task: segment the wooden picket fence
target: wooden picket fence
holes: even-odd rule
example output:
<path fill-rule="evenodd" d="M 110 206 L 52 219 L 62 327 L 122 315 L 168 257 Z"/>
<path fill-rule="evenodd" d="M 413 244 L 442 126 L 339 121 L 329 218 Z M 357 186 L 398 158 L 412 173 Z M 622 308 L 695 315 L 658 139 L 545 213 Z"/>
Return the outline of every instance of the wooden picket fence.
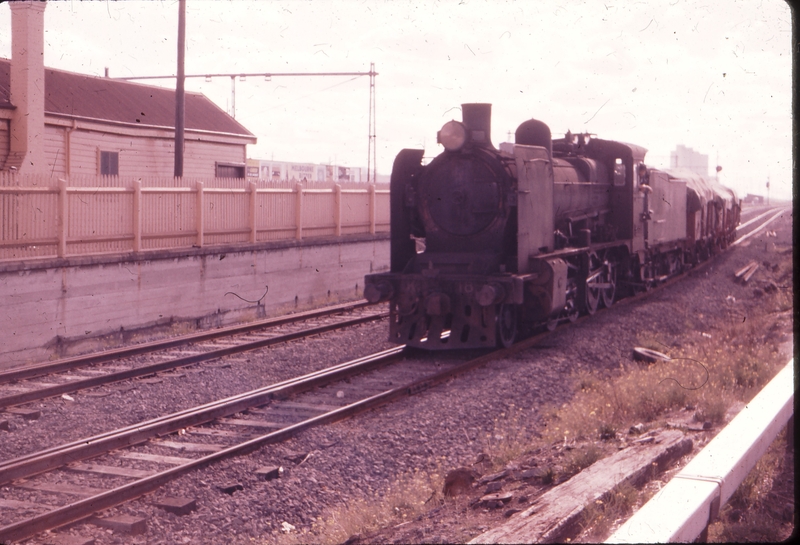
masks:
<path fill-rule="evenodd" d="M 197 247 L 367 233 L 389 232 L 389 190 L 387 184 L 294 183 L 224 179 L 82 177 L 56 179 L 45 176 L 0 173 L 0 261 Z"/>

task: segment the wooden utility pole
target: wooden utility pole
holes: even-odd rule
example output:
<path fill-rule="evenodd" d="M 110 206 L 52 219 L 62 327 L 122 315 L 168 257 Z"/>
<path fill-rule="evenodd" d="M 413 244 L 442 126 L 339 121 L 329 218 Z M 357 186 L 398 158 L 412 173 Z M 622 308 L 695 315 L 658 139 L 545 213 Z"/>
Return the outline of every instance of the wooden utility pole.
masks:
<path fill-rule="evenodd" d="M 185 106 L 185 18 L 186 0 L 179 0 L 178 46 L 177 65 L 176 99 L 175 132 L 175 150 L 174 177 L 183 177 L 184 153 Z"/>

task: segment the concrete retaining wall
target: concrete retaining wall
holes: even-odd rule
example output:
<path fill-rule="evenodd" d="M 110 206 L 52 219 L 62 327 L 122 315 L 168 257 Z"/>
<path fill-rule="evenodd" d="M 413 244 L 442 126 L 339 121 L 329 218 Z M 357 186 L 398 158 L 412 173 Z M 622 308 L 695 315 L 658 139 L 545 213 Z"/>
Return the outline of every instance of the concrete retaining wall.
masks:
<path fill-rule="evenodd" d="M 257 244 L 109 256 L 90 256 L 25 263 L 0 263 L 0 369 L 117 345 L 135 338 L 231 324 L 361 298 L 364 274 L 388 270 L 389 258 L 388 234 L 341 237 L 336 239 Z"/>

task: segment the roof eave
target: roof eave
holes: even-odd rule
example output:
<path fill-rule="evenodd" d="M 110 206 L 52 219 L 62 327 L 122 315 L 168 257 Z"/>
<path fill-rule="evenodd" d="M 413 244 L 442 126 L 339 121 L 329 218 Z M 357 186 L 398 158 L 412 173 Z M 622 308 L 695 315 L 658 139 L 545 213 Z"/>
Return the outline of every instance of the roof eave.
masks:
<path fill-rule="evenodd" d="M 73 120 L 83 121 L 121 127 L 150 130 L 175 131 L 175 127 L 171 126 L 153 125 L 138 123 L 132 123 L 74 115 L 56 112 L 46 111 L 44 115 Z M 210 136 L 216 135 L 227 138 L 236 138 L 246 140 L 250 143 L 256 143 L 257 137 L 248 131 L 247 134 L 222 132 L 199 129 L 185 128 L 185 132 Z"/>

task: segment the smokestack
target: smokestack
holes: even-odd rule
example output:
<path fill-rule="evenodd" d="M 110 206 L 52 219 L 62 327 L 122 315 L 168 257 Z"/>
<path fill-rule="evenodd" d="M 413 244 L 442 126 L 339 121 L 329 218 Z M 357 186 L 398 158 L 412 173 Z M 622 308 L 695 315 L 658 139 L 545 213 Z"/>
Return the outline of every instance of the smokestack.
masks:
<path fill-rule="evenodd" d="M 462 119 L 464 124 L 471 133 L 471 138 L 472 142 L 491 147 L 493 147 L 491 141 L 491 104 L 485 103 L 468 103 L 462 105 Z"/>
<path fill-rule="evenodd" d="M 45 97 L 43 51 L 43 33 L 45 2 L 9 2 L 12 19 L 12 53 L 10 77 L 10 101 L 17 108 L 13 111 L 10 127 L 10 153 L 6 166 L 16 166 L 21 173 L 48 172 L 44 151 L 44 101 Z"/>

